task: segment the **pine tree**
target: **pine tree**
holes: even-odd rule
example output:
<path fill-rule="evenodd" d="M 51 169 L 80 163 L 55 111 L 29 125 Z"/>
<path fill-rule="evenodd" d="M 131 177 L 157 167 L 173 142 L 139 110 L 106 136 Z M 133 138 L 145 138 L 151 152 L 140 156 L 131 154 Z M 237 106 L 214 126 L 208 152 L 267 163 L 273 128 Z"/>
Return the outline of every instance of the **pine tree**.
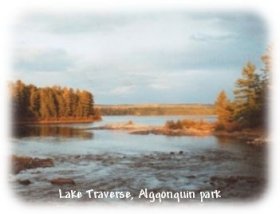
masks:
<path fill-rule="evenodd" d="M 66 117 L 73 116 L 73 107 L 74 103 L 73 96 L 73 89 L 64 88 L 63 93 L 63 97 L 65 101 L 65 110 L 64 114 Z"/>
<path fill-rule="evenodd" d="M 37 88 L 35 87 L 31 87 L 30 94 L 30 107 L 29 107 L 31 114 L 32 112 L 32 117 L 37 118 L 39 117 L 40 103 L 40 94 Z"/>
<path fill-rule="evenodd" d="M 45 89 L 41 89 L 40 92 L 40 109 L 39 111 L 41 119 L 45 119 L 50 118 L 51 115 L 49 110 L 47 102 L 46 103 L 47 97 L 47 91 Z"/>
<path fill-rule="evenodd" d="M 218 96 L 215 103 L 215 109 L 217 116 L 217 124 L 221 127 L 219 128 L 224 128 L 228 123 L 232 121 L 232 109 L 231 104 L 225 92 L 226 91 L 221 91 Z"/>
<path fill-rule="evenodd" d="M 264 65 L 265 66 L 261 69 L 261 73 L 260 78 L 261 76 L 260 85 L 259 99 L 258 100 L 260 112 L 259 111 L 260 124 L 261 126 L 265 126 L 267 124 L 268 112 L 268 105 L 270 102 L 270 96 L 269 98 L 270 93 L 269 92 L 270 78 L 272 66 L 271 52 L 271 48 L 268 48 L 266 53 L 263 55 L 261 59 Z"/>
<path fill-rule="evenodd" d="M 234 105 L 234 116 L 235 120 L 239 122 L 242 125 L 248 127 L 252 127 L 256 126 L 260 123 L 259 120 L 260 107 L 259 102 L 261 91 L 261 87 L 260 76 L 256 72 L 256 67 L 252 63 L 248 62 L 244 67 L 242 73 L 242 78 L 238 79 L 236 83 L 236 88 L 234 91 L 235 96 Z"/>
<path fill-rule="evenodd" d="M 80 101 L 82 109 L 82 115 L 83 117 L 87 117 L 92 115 L 93 103 L 93 98 L 91 94 L 92 93 L 90 93 L 86 91 L 82 91 L 80 95 Z"/>

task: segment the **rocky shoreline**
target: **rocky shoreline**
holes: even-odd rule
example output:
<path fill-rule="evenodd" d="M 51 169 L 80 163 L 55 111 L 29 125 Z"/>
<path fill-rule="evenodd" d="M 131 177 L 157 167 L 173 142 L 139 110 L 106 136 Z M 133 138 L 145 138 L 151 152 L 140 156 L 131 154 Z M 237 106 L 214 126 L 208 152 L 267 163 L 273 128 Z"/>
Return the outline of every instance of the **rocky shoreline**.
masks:
<path fill-rule="evenodd" d="M 38 168 L 55 167 L 53 159 L 49 158 L 40 158 L 34 157 L 36 158 L 25 156 L 19 156 L 13 155 L 12 158 L 12 171 L 14 175 L 18 174 L 23 171 L 26 170 Z M 74 180 L 69 178 L 58 177 L 50 180 L 48 181 L 53 185 L 75 185 L 75 184 Z M 22 185 L 28 185 L 33 184 L 31 183 L 33 182 L 28 179 L 18 179 L 17 182 Z"/>
<path fill-rule="evenodd" d="M 24 170 L 28 169 L 32 169 L 41 167 L 45 168 L 46 167 L 53 167 L 54 165 L 54 163 L 52 159 L 50 158 L 44 158 L 46 159 L 28 157 L 24 156 L 25 157 L 19 156 L 12 155 L 12 172 L 15 174 L 17 174 Z"/>

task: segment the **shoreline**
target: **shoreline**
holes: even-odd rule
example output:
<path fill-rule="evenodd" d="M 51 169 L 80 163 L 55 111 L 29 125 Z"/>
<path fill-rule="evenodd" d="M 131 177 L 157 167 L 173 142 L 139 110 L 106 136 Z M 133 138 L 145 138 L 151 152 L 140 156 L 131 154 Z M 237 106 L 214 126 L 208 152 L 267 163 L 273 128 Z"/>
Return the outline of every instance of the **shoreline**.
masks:
<path fill-rule="evenodd" d="M 75 119 L 67 120 L 44 120 L 32 121 L 28 121 L 12 122 L 12 125 L 41 125 L 58 124 L 70 124 L 87 123 L 93 123 L 98 121 L 102 121 L 102 118 L 98 119 L 91 119 L 85 120 L 87 119 L 81 120 L 73 120 Z"/>
<path fill-rule="evenodd" d="M 84 130 L 107 130 L 126 131 L 130 134 L 141 135 L 147 135 L 152 134 L 156 135 L 175 136 L 195 136 L 202 137 L 209 136 L 224 137 L 228 137 L 240 139 L 245 140 L 249 144 L 259 145 L 266 144 L 268 140 L 267 139 L 267 135 L 264 130 L 254 129 L 246 129 L 238 131 L 228 132 L 230 131 L 217 131 L 213 129 L 215 128 L 207 129 L 186 128 L 182 129 L 173 129 L 167 128 L 163 126 L 151 126 L 147 125 L 135 124 L 130 121 L 129 122 L 123 123 L 107 124 L 103 126 L 88 128 Z"/>

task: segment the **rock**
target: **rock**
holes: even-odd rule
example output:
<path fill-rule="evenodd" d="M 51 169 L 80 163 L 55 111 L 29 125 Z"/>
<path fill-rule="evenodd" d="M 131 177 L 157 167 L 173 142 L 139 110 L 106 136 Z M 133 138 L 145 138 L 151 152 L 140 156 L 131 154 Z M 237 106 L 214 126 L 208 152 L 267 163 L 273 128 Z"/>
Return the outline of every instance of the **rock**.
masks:
<path fill-rule="evenodd" d="M 187 177 L 187 178 L 192 179 L 196 178 L 196 176 L 192 175 L 188 176 Z"/>
<path fill-rule="evenodd" d="M 267 140 L 263 137 L 259 137 L 261 138 L 254 138 L 253 140 L 249 140 L 245 143 L 253 145 L 259 145 L 257 146 L 262 145 L 263 145 L 267 143 L 269 141 Z"/>
<path fill-rule="evenodd" d="M 224 180 L 230 184 L 236 183 L 239 179 L 239 177 L 237 176 L 230 176 Z"/>
<path fill-rule="evenodd" d="M 13 173 L 17 174 L 18 173 L 23 170 L 36 168 L 43 167 L 50 167 L 54 166 L 53 160 L 49 158 L 43 159 L 37 158 L 25 157 L 13 156 L 12 159 L 12 167 Z"/>
<path fill-rule="evenodd" d="M 207 160 L 205 159 L 207 158 L 203 155 L 199 158 L 203 161 Z"/>
<path fill-rule="evenodd" d="M 125 124 L 128 125 L 134 125 L 134 122 L 130 120 Z"/>
<path fill-rule="evenodd" d="M 182 155 L 183 153 L 183 151 L 179 151 L 179 155 Z"/>
<path fill-rule="evenodd" d="M 211 176 L 210 179 L 211 181 L 215 181 L 219 179 L 217 176 Z"/>
<path fill-rule="evenodd" d="M 75 185 L 75 184 L 74 180 L 67 178 L 54 178 L 56 179 L 52 179 L 51 182 L 50 180 L 51 184 L 56 185 Z"/>
<path fill-rule="evenodd" d="M 170 155 L 175 155 L 175 153 L 174 152 L 170 152 Z"/>
<path fill-rule="evenodd" d="M 25 180 L 18 180 L 18 183 L 23 185 L 27 185 L 31 184 L 31 181 L 27 179 Z"/>

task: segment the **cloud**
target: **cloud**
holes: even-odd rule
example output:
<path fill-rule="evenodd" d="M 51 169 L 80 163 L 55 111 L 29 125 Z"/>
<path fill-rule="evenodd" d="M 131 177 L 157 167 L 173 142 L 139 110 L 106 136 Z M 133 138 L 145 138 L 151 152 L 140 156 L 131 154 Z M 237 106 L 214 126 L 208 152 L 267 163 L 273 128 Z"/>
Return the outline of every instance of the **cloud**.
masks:
<path fill-rule="evenodd" d="M 26 52 L 22 51 L 21 53 L 16 56 L 14 65 L 16 70 L 33 71 L 50 71 L 48 72 L 57 71 L 66 71 L 74 65 L 73 60 L 64 50 L 43 50 L 45 51 L 38 50 L 37 50 L 29 52 L 27 50 Z"/>
<path fill-rule="evenodd" d="M 113 91 L 112 89 L 110 93 L 113 95 L 124 95 L 131 94 L 135 88 L 136 87 L 132 85 L 129 85 L 125 86 L 119 86 L 113 89 Z"/>
<path fill-rule="evenodd" d="M 191 39 L 197 41 L 201 41 L 206 42 L 215 41 L 219 42 L 229 40 L 238 38 L 237 37 L 237 35 L 232 33 L 213 34 L 201 33 L 196 33 L 198 34 L 194 34 L 190 36 Z"/>
<path fill-rule="evenodd" d="M 133 23 L 147 19 L 151 20 L 151 16 L 148 14 L 136 14 L 116 13 L 112 14 L 91 12 L 93 13 L 62 13 L 64 14 L 56 13 L 35 13 L 27 15 L 24 19 L 24 24 L 17 25 L 17 28 L 22 31 L 26 31 L 50 33 L 58 34 L 65 36 L 73 34 L 81 34 L 109 32 L 125 27 Z M 133 20 L 130 19 L 133 15 Z"/>
<path fill-rule="evenodd" d="M 32 14 L 24 18 L 16 25 L 15 48 L 15 70 L 19 76 L 34 83 L 48 81 L 76 88 L 83 88 L 93 92 L 98 102 L 105 103 L 161 102 L 209 102 L 215 98 L 215 94 L 221 89 L 230 91 L 244 63 L 249 60 L 253 62 L 259 67 L 261 63 L 259 59 L 266 47 L 266 36 L 265 25 L 256 15 L 234 11 L 225 13 L 207 11 L 203 12 L 172 11 L 168 12 L 143 12 L 134 13 L 104 13 Z"/>

